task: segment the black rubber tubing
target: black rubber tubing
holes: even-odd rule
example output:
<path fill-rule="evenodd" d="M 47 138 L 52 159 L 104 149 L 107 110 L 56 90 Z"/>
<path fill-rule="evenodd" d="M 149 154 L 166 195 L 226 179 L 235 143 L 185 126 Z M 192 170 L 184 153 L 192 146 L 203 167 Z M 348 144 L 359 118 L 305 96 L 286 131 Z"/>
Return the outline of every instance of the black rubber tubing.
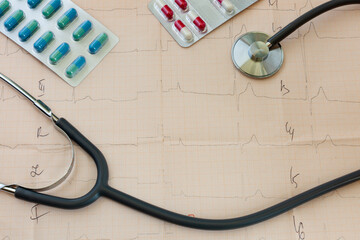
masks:
<path fill-rule="evenodd" d="M 88 140 L 74 127 L 67 121 L 61 118 L 56 122 L 57 126 L 67 133 L 71 139 L 77 143 L 82 148 L 92 157 L 96 164 L 98 177 L 94 186 L 87 194 L 82 197 L 73 199 L 69 199 L 52 196 L 35 192 L 22 187 L 17 187 L 15 194 L 16 198 L 53 207 L 65 209 L 76 209 L 85 207 L 96 201 L 101 195 L 146 214 L 162 220 L 186 227 L 207 230 L 227 230 L 240 228 L 259 223 L 279 215 L 320 196 L 327 193 L 354 182 L 360 179 L 360 170 L 351 173 L 318 186 L 263 210 L 245 216 L 228 219 L 204 219 L 191 217 L 166 210 L 143 201 L 113 188 L 108 185 L 109 173 L 106 161 L 99 149 Z"/>
<path fill-rule="evenodd" d="M 77 209 L 85 207 L 89 205 L 98 199 L 101 195 L 102 189 L 108 184 L 109 174 L 107 163 L 103 155 L 100 150 L 87 139 L 74 127 L 66 120 L 61 117 L 55 124 L 61 129 L 75 142 L 92 157 L 96 165 L 97 169 L 97 178 L 96 182 L 94 186 L 90 191 L 90 192 L 81 197 L 73 199 L 69 199 L 52 196 L 45 194 L 38 193 L 21 187 L 16 187 L 15 197 L 25 200 L 41 204 L 58 208 L 67 209 Z"/>
<path fill-rule="evenodd" d="M 279 43 L 288 36 L 303 25 L 314 18 L 322 14 L 335 8 L 347 5 L 356 4 L 360 4 L 360 0 L 332 0 L 316 7 L 302 15 L 286 26 L 274 35 L 268 39 L 268 42 L 273 46 L 277 45 Z"/>

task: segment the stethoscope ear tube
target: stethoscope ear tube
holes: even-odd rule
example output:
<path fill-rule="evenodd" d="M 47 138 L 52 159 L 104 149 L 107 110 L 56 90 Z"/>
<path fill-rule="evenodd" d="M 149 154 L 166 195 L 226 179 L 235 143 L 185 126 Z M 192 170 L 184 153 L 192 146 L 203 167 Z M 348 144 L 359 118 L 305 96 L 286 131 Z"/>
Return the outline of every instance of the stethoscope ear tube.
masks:
<path fill-rule="evenodd" d="M 257 212 L 244 216 L 228 219 L 207 219 L 195 218 L 184 215 L 161 208 L 136 198 L 108 186 L 109 174 L 107 163 L 105 158 L 99 149 L 93 144 L 65 119 L 54 117 L 50 111 L 50 116 L 58 127 L 63 130 L 66 134 L 93 158 L 97 168 L 97 179 L 95 185 L 88 193 L 81 197 L 72 199 L 62 198 L 41 193 L 18 186 L 11 188 L 7 192 L 14 194 L 16 198 L 58 208 L 69 209 L 76 209 L 88 206 L 102 196 L 106 197 L 120 203 L 146 214 L 175 224 L 187 227 L 206 230 L 226 230 L 240 228 L 259 223 L 279 215 L 309 201 L 356 181 L 360 180 L 360 170 L 348 174 L 308 190 L 302 193 L 277 204 Z M 266 41 L 264 38 L 263 44 L 256 43 L 261 51 L 264 44 L 268 47 L 274 46 L 293 32 L 305 23 L 319 15 L 334 8 L 346 5 L 355 4 L 359 4 L 360 0 L 333 0 L 316 7 L 292 22 Z M 21 88 L 16 87 L 15 83 L 4 77 L 1 78 L 7 82 L 22 94 L 28 94 Z M 29 97 L 29 100 L 36 103 L 38 108 L 48 115 L 47 109 L 38 101 Z M 253 51 L 254 58 L 257 62 L 259 56 L 256 51 Z M 5 185 L 0 185 L 0 189 L 4 190 Z"/>
<path fill-rule="evenodd" d="M 274 46 L 279 43 L 288 36 L 307 22 L 320 15 L 326 12 L 335 8 L 347 5 L 356 4 L 360 4 L 360 0 L 332 0 L 318 6 L 302 15 L 292 22 L 283 28 L 277 33 L 270 38 L 269 38 L 268 42 L 273 46 Z"/>
<path fill-rule="evenodd" d="M 90 192 L 81 197 L 73 199 L 67 199 L 40 193 L 21 187 L 17 187 L 15 191 L 15 197 L 24 200 L 58 208 L 69 209 L 76 209 L 88 206 L 102 196 L 106 197 L 120 203 L 139 211 L 159 219 L 183 226 L 197 229 L 210 230 L 226 230 L 240 228 L 255 224 L 270 219 L 311 200 L 325 194 L 356 181 L 360 179 L 360 169 L 354 172 L 320 185 L 275 205 L 260 211 L 244 216 L 228 219 L 209 219 L 195 218 L 184 215 L 161 208 L 136 198 L 112 188 L 108 184 L 108 179 L 109 175 L 106 161 L 99 149 L 88 140 L 74 127 L 69 122 L 62 118 L 57 120 L 56 125 L 64 131 L 75 142 L 89 154 L 94 160 L 97 167 L 98 176 L 95 185 Z"/>
<path fill-rule="evenodd" d="M 40 193 L 18 186 L 15 192 L 15 197 L 22 200 L 52 207 L 71 210 L 85 207 L 91 204 L 98 199 L 100 195 L 96 194 L 95 190 L 92 190 L 84 196 L 79 198 L 71 199 L 62 198 Z"/>
<path fill-rule="evenodd" d="M 88 193 L 81 197 L 72 199 L 68 199 L 44 194 L 19 186 L 13 187 L 0 184 L 0 190 L 5 190 L 5 186 L 10 188 L 6 191 L 10 193 L 14 193 L 15 197 L 24 200 L 58 208 L 69 209 L 76 209 L 88 206 L 102 196 L 106 197 L 144 213 L 163 220 L 179 225 L 192 228 L 208 230 L 226 230 L 244 227 L 261 222 L 279 215 L 287 211 L 316 198 L 344 186 L 354 182 L 360 180 L 360 170 L 348 174 L 313 188 L 268 208 L 248 215 L 229 219 L 207 219 L 195 218 L 173 212 L 156 206 L 136 198 L 112 188 L 108 185 L 109 175 L 108 167 L 105 158 L 99 149 L 87 139 L 74 127 L 69 122 L 62 118 L 54 117 L 42 103 L 37 100 L 32 98 L 29 94 L 16 84 L 4 76 L 0 75 L 1 78 L 12 86 L 18 91 L 29 98 L 40 110 L 54 120 L 56 125 L 61 129 L 75 142 L 93 158 L 97 168 L 97 179 L 95 185 Z M 359 4 L 360 0 L 331 0 L 311 10 L 289 24 L 273 36 L 265 39 L 260 42 L 254 42 L 252 54 L 249 58 L 253 58 L 255 66 L 260 62 L 266 59 L 266 57 L 261 58 L 261 50 L 270 50 L 275 51 L 275 46 L 301 26 L 322 13 L 341 6 L 353 4 Z M 259 36 L 258 33 L 251 33 L 255 36 Z M 243 53 L 250 54 L 247 48 L 245 52 Z M 243 42 L 238 41 L 240 45 Z"/>
<path fill-rule="evenodd" d="M 75 142 L 90 155 L 93 159 L 96 165 L 97 169 L 97 179 L 95 185 L 88 193 L 81 197 L 73 199 L 70 199 L 58 197 L 40 193 L 20 186 L 16 187 L 15 193 L 15 197 L 24 200 L 58 208 L 69 209 L 76 209 L 85 207 L 89 205 L 98 199 L 102 195 L 103 189 L 107 186 L 108 182 L 109 173 L 107 164 L 105 159 L 103 155 L 99 149 L 94 145 L 73 126 L 69 122 L 63 118 L 60 118 L 54 123 L 62 130 Z"/>
<path fill-rule="evenodd" d="M 87 152 L 94 161 L 97 167 L 98 181 L 105 185 L 107 185 L 108 184 L 109 174 L 108 166 L 105 158 L 101 151 L 83 135 L 71 124 L 65 119 L 61 118 L 54 123 L 61 129 L 76 143 L 85 151 Z"/>

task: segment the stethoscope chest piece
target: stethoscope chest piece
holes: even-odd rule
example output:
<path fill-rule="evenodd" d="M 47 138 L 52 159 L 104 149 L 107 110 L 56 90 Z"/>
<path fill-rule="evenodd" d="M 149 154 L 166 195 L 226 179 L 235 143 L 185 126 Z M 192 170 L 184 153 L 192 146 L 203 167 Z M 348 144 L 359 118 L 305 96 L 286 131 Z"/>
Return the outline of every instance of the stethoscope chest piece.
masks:
<path fill-rule="evenodd" d="M 248 32 L 237 39 L 234 44 L 232 48 L 232 59 L 234 64 L 241 72 L 247 76 L 260 79 L 269 77 L 277 73 L 281 66 L 282 66 L 284 57 L 282 48 L 280 44 L 276 46 L 271 47 L 267 41 L 271 37 L 265 33 L 257 32 Z"/>

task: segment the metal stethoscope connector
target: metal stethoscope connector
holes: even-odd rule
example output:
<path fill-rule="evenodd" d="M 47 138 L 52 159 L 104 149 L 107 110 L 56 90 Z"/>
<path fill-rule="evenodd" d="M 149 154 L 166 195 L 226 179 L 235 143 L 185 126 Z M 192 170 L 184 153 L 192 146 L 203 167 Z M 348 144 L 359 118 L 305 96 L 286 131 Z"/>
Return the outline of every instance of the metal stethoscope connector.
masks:
<path fill-rule="evenodd" d="M 360 4 L 360 0 L 331 0 L 307 12 L 283 28 L 271 38 L 268 34 L 260 32 L 249 32 L 244 34 L 237 39 L 234 44 L 231 52 L 233 63 L 240 72 L 249 77 L 257 79 L 261 79 L 269 77 L 278 72 L 283 64 L 284 58 L 283 50 L 280 44 L 280 42 L 304 24 L 323 13 L 338 7 L 354 4 Z"/>

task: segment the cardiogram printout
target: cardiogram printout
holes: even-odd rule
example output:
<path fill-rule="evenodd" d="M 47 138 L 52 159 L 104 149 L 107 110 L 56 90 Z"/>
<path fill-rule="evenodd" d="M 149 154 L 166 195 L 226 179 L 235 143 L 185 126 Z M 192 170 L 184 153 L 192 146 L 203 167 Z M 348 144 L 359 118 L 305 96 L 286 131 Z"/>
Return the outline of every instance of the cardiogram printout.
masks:
<path fill-rule="evenodd" d="M 99 147 L 107 159 L 110 170 L 110 185 L 134 196 L 173 211 L 195 217 L 210 218 L 233 218 L 263 209 L 320 184 L 358 169 L 360 152 L 360 23 L 360 6 L 343 7 L 325 14 L 305 25 L 282 42 L 285 55 L 284 66 L 277 75 L 265 80 L 252 80 L 240 74 L 233 65 L 230 55 L 232 44 L 240 35 L 248 31 L 261 31 L 273 34 L 297 17 L 325 1 L 321 0 L 261 0 L 190 48 L 185 49 L 178 46 L 147 8 L 148 0 L 77 0 L 73 1 L 100 21 L 120 38 L 120 42 L 90 75 L 76 89 L 69 86 L 45 66 L 4 36 L 0 35 L 0 71 L 17 82 L 35 96 L 49 105 L 57 116 L 66 118 Z M 29 239 L 93 240 L 97 239 L 128 240 L 213 240 L 235 239 L 248 240 L 349 240 L 360 239 L 360 183 L 354 183 L 265 222 L 247 228 L 220 232 L 210 232 L 184 228 L 155 219 L 104 198 L 83 209 L 70 211 L 52 208 L 18 200 L 5 193 L 0 194 L 0 240 Z M 70 162 L 70 149 L 67 141 L 38 110 L 3 83 L 0 83 L 0 182 L 7 184 L 16 183 L 31 187 L 44 186 L 62 176 Z M 49 193 L 63 197 L 78 197 L 90 190 L 96 180 L 96 169 L 92 159 L 76 146 L 76 167 L 66 182 Z"/>

